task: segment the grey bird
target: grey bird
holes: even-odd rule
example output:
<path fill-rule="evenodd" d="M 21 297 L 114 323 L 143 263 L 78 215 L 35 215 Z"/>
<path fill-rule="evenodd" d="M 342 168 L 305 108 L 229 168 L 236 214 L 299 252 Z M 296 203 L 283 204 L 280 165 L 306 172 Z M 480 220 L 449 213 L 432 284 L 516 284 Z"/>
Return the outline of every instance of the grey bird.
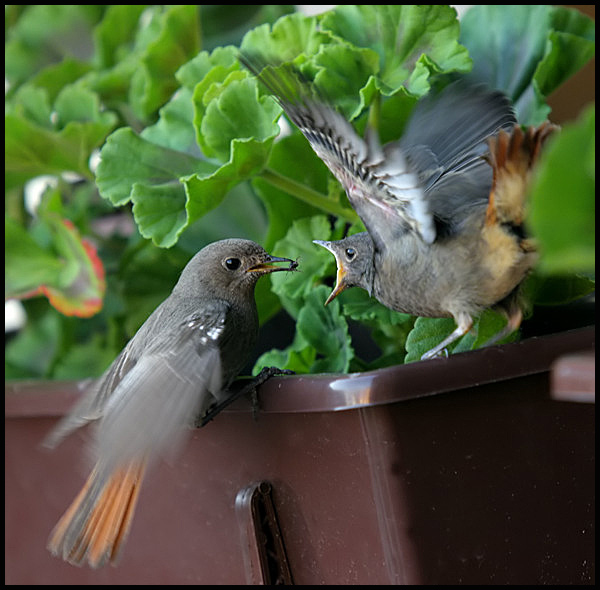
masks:
<path fill-rule="evenodd" d="M 108 562 L 115 562 L 129 530 L 142 480 L 149 465 L 158 457 L 172 454 L 198 418 L 206 415 L 216 405 L 222 408 L 230 395 L 226 389 L 248 360 L 257 339 L 258 319 L 253 290 L 259 278 L 269 273 L 296 269 L 297 263 L 289 259 L 271 256 L 259 245 L 249 240 L 229 239 L 207 245 L 193 257 L 184 269 L 170 296 L 158 306 L 103 375 L 84 394 L 72 410 L 52 431 L 44 443 L 52 448 L 72 431 L 91 422 L 97 422 L 95 433 L 95 466 L 83 488 L 51 533 L 47 548 L 54 554 L 74 564 L 98 567 Z"/>
<path fill-rule="evenodd" d="M 531 174 L 542 145 L 555 127 L 547 122 L 525 132 L 518 126 L 512 106 L 503 92 L 455 81 L 439 93 L 432 92 L 417 103 L 401 139 L 381 146 L 376 129 L 368 128 L 365 139 L 291 67 L 266 65 L 260 58 L 241 55 L 240 59 L 266 86 L 344 188 L 350 203 L 368 230 L 336 242 L 314 241 L 334 253 L 337 264 L 337 282 L 326 304 L 348 287 L 359 286 L 391 309 L 418 316 L 454 318 L 457 328 L 445 339 L 421 357 L 431 359 L 472 328 L 473 318 L 490 306 L 503 312 L 508 318 L 506 329 L 495 337 L 495 341 L 518 328 L 523 317 L 517 289 L 537 261 L 535 243 L 524 234 L 525 203 Z"/>

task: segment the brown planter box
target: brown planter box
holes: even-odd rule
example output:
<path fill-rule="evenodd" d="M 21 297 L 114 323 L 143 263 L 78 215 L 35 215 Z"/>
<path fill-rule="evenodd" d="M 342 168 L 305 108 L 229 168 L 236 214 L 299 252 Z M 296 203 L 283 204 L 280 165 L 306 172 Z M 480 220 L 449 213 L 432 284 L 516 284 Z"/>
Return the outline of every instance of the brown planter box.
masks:
<path fill-rule="evenodd" d="M 301 376 L 273 379 L 259 390 L 263 410 L 254 421 L 248 402 L 242 399 L 204 428 L 194 432 L 182 455 L 171 465 L 159 465 L 145 481 L 132 529 L 119 566 L 95 571 L 70 566 L 49 555 L 45 548 L 48 533 L 81 486 L 88 471 L 82 448 L 87 432 L 76 433 L 52 453 L 40 449 L 38 444 L 75 397 L 77 383 L 13 384 L 6 385 L 6 575 L 6 584 L 257 584 L 284 581 L 300 584 L 587 584 L 595 583 L 595 489 L 594 404 L 594 380 L 594 327 L 590 327 L 440 359 L 360 374 Z"/>

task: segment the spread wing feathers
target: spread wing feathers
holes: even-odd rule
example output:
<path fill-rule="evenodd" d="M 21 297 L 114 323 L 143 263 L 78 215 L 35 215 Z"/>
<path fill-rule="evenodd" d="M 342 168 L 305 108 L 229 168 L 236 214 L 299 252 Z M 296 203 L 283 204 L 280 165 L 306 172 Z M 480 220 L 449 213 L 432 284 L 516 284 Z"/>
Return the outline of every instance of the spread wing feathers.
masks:
<path fill-rule="evenodd" d="M 503 130 L 494 137 L 489 139 L 489 153 L 485 156 L 493 171 L 493 180 L 490 192 L 486 214 L 486 225 L 502 224 L 514 228 L 519 228 L 523 222 L 525 210 L 525 200 L 527 196 L 533 168 L 538 160 L 543 145 L 550 135 L 559 128 L 547 121 L 536 127 L 529 127 L 524 131 L 520 126 L 516 125 L 509 131 Z"/>
<path fill-rule="evenodd" d="M 516 122 L 514 111 L 508 98 L 500 91 L 491 90 L 483 84 L 471 85 L 458 81 L 448 86 L 439 93 L 431 93 L 419 101 L 411 116 L 401 139 L 400 144 L 412 166 L 416 169 L 426 191 L 432 190 L 443 177 L 453 174 L 463 174 L 468 172 L 471 167 L 481 165 L 481 158 L 487 151 L 487 139 L 501 129 L 511 129 Z"/>
<path fill-rule="evenodd" d="M 219 393 L 222 384 L 219 350 L 219 341 L 225 329 L 225 321 L 228 309 L 224 302 L 218 302 L 199 313 L 192 313 L 182 320 L 177 321 L 168 315 L 163 304 L 152 314 L 101 378 L 89 388 L 67 416 L 62 419 L 43 443 L 49 447 L 54 447 L 66 436 L 79 427 L 102 417 L 106 418 L 103 428 L 109 428 L 120 408 L 125 412 L 116 423 L 116 428 L 126 428 L 129 420 L 130 430 L 147 419 L 161 417 L 161 423 L 170 407 L 169 416 L 176 421 L 187 411 L 188 406 L 198 405 L 200 412 L 207 407 Z M 164 330 L 159 329 L 161 324 L 165 325 Z"/>
<path fill-rule="evenodd" d="M 359 137 L 352 125 L 325 100 L 318 96 L 313 86 L 302 78 L 300 73 L 290 65 L 265 66 L 258 60 L 242 54 L 240 59 L 263 83 L 276 98 L 290 119 L 305 136 L 314 150 L 344 187 L 350 202 L 376 240 L 378 225 L 370 221 L 384 215 L 388 224 L 396 227 L 396 231 L 408 229 L 419 233 L 426 242 L 431 243 L 436 238 L 432 214 L 417 176 L 410 167 L 399 145 L 392 145 L 382 148 L 374 132 L 366 141 Z"/>

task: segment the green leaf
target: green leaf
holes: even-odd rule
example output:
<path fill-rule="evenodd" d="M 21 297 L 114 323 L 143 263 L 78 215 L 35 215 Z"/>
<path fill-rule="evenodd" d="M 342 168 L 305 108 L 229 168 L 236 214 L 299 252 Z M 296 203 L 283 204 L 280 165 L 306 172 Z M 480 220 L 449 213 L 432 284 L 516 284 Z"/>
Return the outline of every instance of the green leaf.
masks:
<path fill-rule="evenodd" d="M 269 156 L 272 142 L 279 130 L 275 122 L 279 109 L 271 100 L 271 108 L 259 108 L 255 81 L 246 79 L 231 83 L 216 100 L 210 103 L 203 120 L 212 123 L 209 138 L 229 160 L 220 167 L 203 160 L 196 159 L 177 151 L 164 148 L 137 136 L 129 129 L 120 129 L 109 137 L 101 153 L 101 162 L 96 173 L 100 194 L 116 205 L 122 205 L 130 200 L 134 202 L 134 214 L 141 233 L 162 247 L 172 246 L 185 227 L 219 205 L 230 189 L 261 171 Z M 241 117 L 237 100 L 249 107 Z M 161 129 L 155 129 L 152 133 L 160 135 Z"/>
<path fill-rule="evenodd" d="M 379 55 L 374 51 L 368 48 L 360 49 L 346 43 L 323 45 L 312 61 L 318 67 L 319 71 L 314 79 L 314 83 L 321 93 L 331 100 L 335 99 L 336 108 L 349 120 L 356 118 L 372 100 L 373 94 L 366 89 L 371 78 L 379 72 Z"/>
<path fill-rule="evenodd" d="M 571 274 L 566 276 L 554 275 L 545 275 L 535 271 L 527 280 L 524 286 L 524 292 L 527 299 L 533 303 L 539 305 L 560 305 L 568 303 L 587 295 L 593 292 L 595 288 L 595 281 L 589 277 Z"/>
<path fill-rule="evenodd" d="M 71 222 L 60 217 L 49 207 L 39 207 L 39 219 L 37 223 L 38 229 L 49 237 L 49 243 L 46 248 L 35 242 L 25 230 L 9 219 L 5 219 L 7 258 L 7 269 L 6 296 L 24 298 L 44 294 L 57 310 L 66 315 L 74 315 L 80 317 L 89 317 L 100 311 L 105 290 L 104 268 L 92 245 L 80 235 Z"/>
<path fill-rule="evenodd" d="M 282 110 L 270 97 L 258 97 L 256 80 L 249 78 L 235 79 L 225 86 L 220 94 L 208 104 L 200 125 L 200 133 L 203 139 L 202 145 L 206 154 L 211 156 L 215 156 L 222 161 L 227 161 L 231 155 L 233 141 L 246 141 L 251 140 L 256 150 L 260 149 L 259 143 L 269 148 L 271 142 L 279 134 L 279 128 L 276 123 Z M 261 156 L 262 161 L 266 162 L 267 151 L 265 156 Z M 244 108 L 239 107 L 244 104 Z"/>
<path fill-rule="evenodd" d="M 267 169 L 324 195 L 327 191 L 328 179 L 330 175 L 325 165 L 316 155 L 304 137 L 299 132 L 291 136 L 286 136 L 273 145 Z M 267 211 L 269 222 L 268 233 L 264 240 L 264 246 L 269 250 L 276 242 L 284 237 L 294 222 L 299 219 L 321 213 L 322 210 L 296 198 L 292 198 L 291 194 L 275 186 L 269 181 L 270 177 L 263 174 L 255 177 L 252 181 L 252 185 L 263 202 Z"/>
<path fill-rule="evenodd" d="M 295 13 L 281 18 L 271 28 L 267 23 L 251 30 L 244 37 L 241 44 L 241 50 L 245 53 L 251 55 L 262 55 L 270 62 L 279 63 L 296 59 L 300 60 L 301 56 L 310 56 L 318 52 L 322 45 L 330 42 L 330 37 L 317 29 L 317 19 L 311 16 L 307 17 L 299 13 Z"/>
<path fill-rule="evenodd" d="M 421 360 L 422 355 L 436 346 L 456 328 L 456 324 L 452 318 L 428 318 L 418 317 L 415 322 L 414 327 L 408 336 L 406 343 L 406 352 L 405 363 L 417 361 Z"/>
<path fill-rule="evenodd" d="M 6 30 L 5 55 L 5 76 L 13 88 L 48 65 L 61 60 L 64 55 L 85 55 L 91 52 L 91 43 L 86 47 L 86 41 L 89 37 L 90 27 L 100 19 L 104 7 L 96 5 L 27 5 L 15 23 Z"/>
<path fill-rule="evenodd" d="M 109 5 L 102 20 L 94 30 L 95 60 L 99 69 L 105 69 L 113 67 L 131 51 L 134 37 L 139 25 L 139 20 L 147 5 Z"/>
<path fill-rule="evenodd" d="M 28 321 L 24 328 L 12 339 L 6 344 L 5 353 L 5 379 L 19 379 L 35 377 L 40 378 L 50 376 L 52 364 L 55 360 L 58 353 L 62 335 L 62 329 L 60 316 L 55 310 L 46 306 L 43 311 L 39 311 L 40 305 L 35 302 L 30 302 L 35 304 L 27 308 Z"/>
<path fill-rule="evenodd" d="M 198 173 L 185 179 L 186 191 L 188 196 L 187 211 L 189 218 L 193 220 L 197 219 L 218 206 L 223 200 L 228 192 L 239 183 L 252 177 L 262 170 L 268 158 L 272 140 L 237 139 L 232 141 L 230 161 L 213 171 Z"/>
<path fill-rule="evenodd" d="M 356 321 L 371 328 L 371 337 L 378 347 L 383 355 L 389 358 L 394 357 L 396 363 L 401 363 L 404 358 L 407 337 L 415 322 L 416 317 L 392 310 L 382 305 L 375 299 L 369 296 L 367 292 L 361 289 L 350 289 L 343 292 L 340 297 L 343 307 L 344 314 Z"/>
<path fill-rule="evenodd" d="M 37 243 L 24 228 L 9 217 L 5 216 L 5 298 L 18 297 L 36 289 L 41 285 L 48 284 L 60 284 L 60 275 L 64 267 L 64 263 Z"/>
<path fill-rule="evenodd" d="M 182 85 L 190 90 L 196 89 L 200 101 L 210 89 L 211 85 L 221 83 L 234 71 L 239 71 L 239 62 L 237 61 L 238 49 L 232 46 L 218 47 L 211 52 L 203 51 L 182 66 L 176 74 L 176 77 Z"/>
<path fill-rule="evenodd" d="M 58 94 L 54 105 L 54 109 L 56 114 L 56 124 L 59 128 L 63 128 L 71 123 L 80 122 L 94 122 L 105 125 L 109 129 L 113 127 L 116 122 L 116 118 L 114 114 L 109 112 L 101 112 L 101 103 L 98 95 L 90 90 L 78 85 L 67 85 Z M 100 138 L 103 139 L 105 135 Z"/>
<path fill-rule="evenodd" d="M 571 9 L 560 6 L 554 6 L 551 15 L 552 30 L 548 34 L 548 45 L 545 56 L 536 69 L 535 82 L 544 96 L 548 96 L 571 76 L 595 56 L 595 22 L 583 14 L 579 10 Z"/>
<path fill-rule="evenodd" d="M 185 154 L 156 145 L 138 136 L 129 128 L 120 128 L 108 138 L 101 152 L 101 161 L 96 171 L 96 181 L 101 195 L 116 206 L 121 206 L 131 201 L 135 202 L 134 213 L 142 234 L 150 238 L 163 247 L 172 245 L 189 222 L 185 212 L 186 190 L 180 179 L 188 176 L 198 170 L 214 170 L 214 166 Z M 161 214 L 165 216 L 164 221 L 160 221 Z"/>
<path fill-rule="evenodd" d="M 545 103 L 545 97 L 568 77 L 588 61 L 594 52 L 593 32 L 594 23 L 576 11 L 544 5 L 474 5 L 461 19 L 461 43 L 467 47 L 474 60 L 473 77 L 505 92 L 512 100 L 517 111 L 519 121 L 525 124 L 539 124 L 546 118 L 550 110 Z"/>
<path fill-rule="evenodd" d="M 380 89 L 387 95 L 394 94 L 404 83 L 410 91 L 422 94 L 429 88 L 423 79 L 428 77 L 430 71 L 441 72 L 468 72 L 471 67 L 471 61 L 465 48 L 458 44 L 459 28 L 455 10 L 446 5 L 340 5 L 333 11 L 326 13 L 321 20 L 321 26 L 356 46 L 371 49 L 379 54 L 381 67 L 378 77 L 381 81 Z M 422 60 L 422 56 L 427 56 L 427 61 Z"/>
<path fill-rule="evenodd" d="M 299 311 L 296 323 L 297 331 L 294 341 L 285 351 L 272 351 L 261 356 L 255 365 L 253 372 L 255 374 L 264 366 L 272 365 L 293 370 L 297 373 L 340 373 L 347 372 L 354 354 L 346 322 L 340 311 L 339 303 L 334 300 L 326 309 L 323 304 L 329 291 L 323 284 L 311 291 L 305 300 L 304 306 Z"/>
<path fill-rule="evenodd" d="M 91 175 L 88 162 L 93 149 L 98 147 L 117 122 L 113 114 L 105 113 L 99 120 L 82 122 L 71 121 L 60 131 L 56 132 L 45 129 L 19 115 L 8 114 L 5 118 L 5 169 L 7 176 L 7 186 L 13 186 L 36 176 L 46 174 L 59 174 L 63 172 L 76 172 L 87 178 Z"/>
<path fill-rule="evenodd" d="M 20 115 L 43 128 L 49 129 L 53 129 L 53 124 L 51 119 L 52 109 L 47 90 L 35 86 L 31 84 L 27 84 L 20 87 L 10 104 L 8 105 L 9 111 L 16 115 Z"/>
<path fill-rule="evenodd" d="M 327 273 L 335 272 L 335 267 L 332 263 L 333 257 L 321 247 L 312 243 L 312 239 L 334 239 L 341 237 L 339 228 L 336 238 L 332 238 L 331 226 L 327 218 L 323 216 L 313 216 L 300 219 L 293 223 L 285 237 L 275 245 L 275 251 L 285 252 L 287 257 L 298 259 L 299 263 L 299 271 L 289 276 L 281 276 L 288 273 L 280 273 L 272 276 L 273 290 L 279 297 L 285 309 L 296 320 L 307 298 L 313 291 L 315 287 Z M 322 299 L 323 304 L 328 296 Z"/>
<path fill-rule="evenodd" d="M 336 305 L 327 310 L 323 304 L 328 294 L 328 288 L 322 285 L 314 289 L 306 298 L 304 307 L 299 312 L 297 322 L 297 330 L 299 335 L 308 345 L 316 350 L 317 356 L 311 368 L 311 372 L 316 373 L 326 372 L 341 373 L 347 372 L 350 362 L 354 355 L 346 321 Z"/>
<path fill-rule="evenodd" d="M 180 66 L 196 54 L 200 47 L 198 9 L 196 4 L 160 7 L 160 14 L 157 9 L 153 15 L 154 21 L 148 27 L 157 31 L 145 48 L 131 82 L 130 101 L 135 113 L 144 120 L 166 103 L 178 86 L 175 74 Z"/>
<path fill-rule="evenodd" d="M 230 5 L 223 4 L 219 5 L 202 5 L 201 19 L 203 40 L 203 46 L 208 49 L 229 44 L 239 45 L 244 34 L 250 29 L 264 23 L 272 23 L 282 16 L 294 11 L 294 5 L 235 5 L 235 11 Z"/>
<path fill-rule="evenodd" d="M 541 255 L 539 270 L 548 274 L 593 273 L 595 268 L 595 106 L 586 110 L 577 122 L 564 126 L 560 133 L 555 134 L 543 153 L 531 193 L 531 210 L 528 218 L 533 234 L 538 238 Z"/>
<path fill-rule="evenodd" d="M 77 60 L 67 56 L 59 63 L 50 65 L 39 72 L 30 82 L 34 87 L 45 90 L 51 104 L 55 101 L 60 92 L 67 86 L 76 83 L 87 75 L 92 70 L 92 66 L 88 63 Z M 31 85 L 29 83 L 20 88 Z"/>
<path fill-rule="evenodd" d="M 194 111 L 192 100 L 192 92 L 186 88 L 181 88 L 164 107 L 160 109 L 158 121 L 153 125 L 145 128 L 140 134 L 142 138 L 160 146 L 173 150 L 186 153 L 195 157 L 201 157 L 201 153 L 196 142 L 195 130 L 193 125 Z"/>

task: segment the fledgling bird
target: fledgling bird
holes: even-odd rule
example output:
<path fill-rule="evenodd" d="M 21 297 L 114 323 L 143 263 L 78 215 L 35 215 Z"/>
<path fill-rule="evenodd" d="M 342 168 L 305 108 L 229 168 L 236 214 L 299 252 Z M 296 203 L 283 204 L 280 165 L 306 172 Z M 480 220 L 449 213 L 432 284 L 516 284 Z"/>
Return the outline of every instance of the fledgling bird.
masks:
<path fill-rule="evenodd" d="M 504 331 L 494 338 L 494 342 L 518 328 L 523 317 L 518 298 L 518 287 L 538 259 L 533 241 L 525 236 L 523 224 L 529 179 L 543 143 L 556 127 L 548 123 L 524 131 L 518 126 L 512 106 L 505 94 L 482 86 L 455 82 L 437 94 L 432 93 L 417 103 L 401 139 L 381 146 L 376 129 L 368 128 L 365 140 L 358 135 L 351 124 L 290 68 L 265 67 L 259 60 L 241 55 L 241 60 L 266 86 L 344 188 L 350 203 L 362 220 L 367 231 L 333 242 L 314 240 L 334 254 L 337 264 L 337 282 L 326 304 L 348 287 L 359 286 L 391 309 L 422 317 L 453 317 L 458 327 L 444 340 L 421 357 L 431 359 L 472 328 L 473 318 L 489 307 L 503 311 L 509 320 Z"/>
<path fill-rule="evenodd" d="M 86 391 L 70 413 L 58 424 L 45 441 L 46 446 L 53 447 L 74 430 L 90 422 L 98 421 L 95 437 L 96 464 L 82 490 L 56 525 L 49 538 L 48 547 L 52 553 L 76 565 L 88 564 L 93 567 L 115 562 L 129 529 L 144 475 L 148 467 L 157 457 L 172 453 L 198 417 L 206 416 L 216 404 L 221 409 L 231 397 L 226 388 L 243 368 L 256 342 L 258 331 L 258 319 L 253 290 L 259 278 L 269 273 L 296 269 L 297 263 L 289 259 L 271 256 L 259 245 L 249 240 L 227 239 L 207 245 L 193 257 L 184 269 L 170 296 L 158 306 L 103 375 Z"/>

